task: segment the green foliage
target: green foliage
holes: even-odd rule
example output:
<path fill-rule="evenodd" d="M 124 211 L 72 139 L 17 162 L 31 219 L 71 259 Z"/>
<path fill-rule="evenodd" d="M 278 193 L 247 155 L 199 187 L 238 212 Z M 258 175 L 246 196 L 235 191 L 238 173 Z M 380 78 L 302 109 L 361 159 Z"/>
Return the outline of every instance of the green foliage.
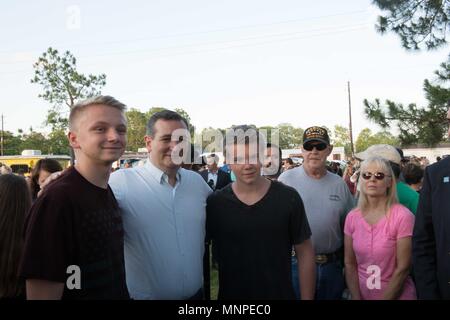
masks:
<path fill-rule="evenodd" d="M 259 129 L 262 134 L 265 134 L 266 141 L 277 144 L 283 149 L 292 149 L 297 148 L 301 145 L 304 130 L 301 128 L 294 128 L 291 124 L 285 123 L 274 127 L 272 126 L 265 126 L 257 127 L 254 125 L 248 125 L 253 128 Z M 203 129 L 199 134 L 198 132 L 194 140 L 200 145 L 201 140 L 201 145 L 204 152 L 211 152 L 221 150 L 223 141 L 217 139 L 220 136 L 225 137 L 226 133 L 226 129 L 208 127 Z"/>
<path fill-rule="evenodd" d="M 44 123 L 46 126 L 50 126 L 53 130 L 57 131 L 60 130 L 64 130 L 68 128 L 68 112 L 63 112 L 61 106 L 55 106 L 50 109 L 49 109 L 47 113 L 47 117 Z"/>
<path fill-rule="evenodd" d="M 355 152 L 360 152 L 365 150 L 372 145 L 377 144 L 388 144 L 396 147 L 399 143 L 398 139 L 390 133 L 386 131 L 382 131 L 372 135 L 372 130 L 366 128 L 361 131 L 356 140 L 355 145 Z"/>
<path fill-rule="evenodd" d="M 291 125 L 292 124 L 286 123 L 282 123 L 284 124 L 280 124 L 275 128 L 279 130 L 279 146 L 283 149 L 292 149 L 297 148 L 302 144 L 303 134 L 304 130 L 301 128 L 296 128 Z"/>
<path fill-rule="evenodd" d="M 77 71 L 76 62 L 76 58 L 68 51 L 61 54 L 55 49 L 49 47 L 33 65 L 34 71 L 34 76 L 31 80 L 31 83 L 35 83 L 42 86 L 43 93 L 38 96 L 51 103 L 53 108 L 49 110 L 45 124 L 50 126 L 54 129 L 63 129 L 67 128 L 67 114 L 62 113 L 62 106 L 65 105 L 70 108 L 79 100 L 101 94 L 101 89 L 106 83 L 106 74 L 94 75 L 85 75 Z"/>
<path fill-rule="evenodd" d="M 414 102 L 406 106 L 387 99 L 384 106 L 378 99 L 370 103 L 366 98 L 364 101 L 366 117 L 379 125 L 386 130 L 396 125 L 400 133 L 399 137 L 401 144 L 405 146 L 420 143 L 429 146 L 434 146 L 440 142 L 444 141 L 447 130 L 446 115 L 448 108 L 447 104 L 450 99 L 450 89 L 442 86 L 437 83 L 447 83 L 450 79 L 449 65 L 450 59 L 441 65 L 441 69 L 435 72 L 437 78 L 434 84 L 428 80 L 424 80 L 424 84 L 423 89 L 428 103 L 428 107 L 418 107 Z"/>
<path fill-rule="evenodd" d="M 48 153 L 50 154 L 61 155 L 69 155 L 70 153 L 70 148 L 68 139 L 66 133 L 64 129 L 57 129 L 52 131 L 49 135 L 47 139 L 46 145 L 48 146 Z"/>
<path fill-rule="evenodd" d="M 3 132 L 4 151 L 4 155 L 17 155 L 21 153 L 21 146 L 22 142 L 20 137 L 15 135 L 12 132 L 6 131 Z"/>
<path fill-rule="evenodd" d="M 147 119 L 149 119 L 152 115 L 156 113 L 167 109 L 168 108 L 158 107 L 153 107 L 149 109 L 150 110 L 145 113 Z"/>
<path fill-rule="evenodd" d="M 126 116 L 128 125 L 127 134 L 127 150 L 137 152 L 139 148 L 145 147 L 144 137 L 146 133 L 146 124 L 148 119 L 146 113 L 144 113 L 135 108 L 131 108 L 130 110 L 126 112 Z"/>
<path fill-rule="evenodd" d="M 437 48 L 446 44 L 446 34 L 449 28 L 450 4 L 450 0 L 373 0 L 373 3 L 385 13 L 378 17 L 378 21 L 376 28 L 381 34 L 391 31 L 397 34 L 400 38 L 403 47 L 408 50 L 418 50 L 425 47 L 428 50 Z"/>
<path fill-rule="evenodd" d="M 278 127 L 268 126 L 263 126 L 258 128 L 259 129 L 261 134 L 265 134 L 265 138 L 267 143 L 272 143 L 278 145 L 279 141 L 279 132 L 277 132 Z"/>
<path fill-rule="evenodd" d="M 21 137 L 21 146 L 20 144 L 21 151 L 27 149 L 37 150 L 41 150 L 43 154 L 44 153 L 48 153 L 48 146 L 46 142 L 46 138 L 42 133 L 36 132 L 31 128 L 30 127 L 30 132 L 27 134 L 23 134 Z"/>
<path fill-rule="evenodd" d="M 223 147 L 223 142 L 222 138 L 225 138 L 226 130 L 218 128 L 217 129 L 210 127 L 203 129 L 200 133 L 196 135 L 195 139 L 195 143 L 199 145 L 201 142 L 201 147 L 204 152 L 218 152 L 222 151 Z"/>
<path fill-rule="evenodd" d="M 339 125 L 335 125 L 334 128 L 334 133 L 332 136 L 332 144 L 337 147 L 344 147 L 344 151 L 347 156 L 351 156 L 351 143 L 349 129 L 345 127 Z"/>
<path fill-rule="evenodd" d="M 144 137 L 146 134 L 146 126 L 148 121 L 152 115 L 156 113 L 161 111 L 166 110 L 166 108 L 160 107 L 152 107 L 146 112 L 142 112 L 135 108 L 131 108 L 126 114 L 128 124 L 127 137 L 127 150 L 137 152 L 139 148 L 145 147 Z M 176 108 L 175 111 L 177 112 L 187 120 L 189 125 L 192 137 L 194 136 L 194 132 L 195 128 L 191 123 L 191 119 L 188 113 L 184 109 L 180 108 Z"/>
<path fill-rule="evenodd" d="M 184 109 L 180 108 L 175 108 L 175 110 L 174 111 L 180 114 L 188 123 L 190 133 L 191 137 L 191 141 L 192 141 L 195 134 L 195 127 L 192 123 L 191 119 L 189 115 Z"/>
<path fill-rule="evenodd" d="M 29 133 L 25 133 L 20 128 L 17 135 L 7 131 L 4 134 L 4 155 L 20 155 L 22 151 L 28 149 L 37 150 L 41 150 L 42 154 L 46 154 L 69 155 L 70 152 L 68 140 L 64 130 L 54 130 L 47 136 L 30 128 Z"/>

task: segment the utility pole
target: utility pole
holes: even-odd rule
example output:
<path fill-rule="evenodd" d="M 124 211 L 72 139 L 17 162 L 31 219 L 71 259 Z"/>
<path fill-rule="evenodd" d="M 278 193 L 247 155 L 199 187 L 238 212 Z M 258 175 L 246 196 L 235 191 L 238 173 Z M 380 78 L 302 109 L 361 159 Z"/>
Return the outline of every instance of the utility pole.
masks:
<path fill-rule="evenodd" d="M 4 129 L 3 114 L 1 114 L 1 127 L 0 144 L 0 149 L 1 149 L 0 153 L 1 153 L 0 155 L 3 156 L 4 154 Z"/>
<path fill-rule="evenodd" d="M 353 157 L 354 155 L 354 146 L 353 142 L 352 125 L 352 121 L 351 104 L 350 86 L 350 82 L 348 80 L 348 90 L 349 108 L 349 130 L 351 149 L 351 153 Z"/>

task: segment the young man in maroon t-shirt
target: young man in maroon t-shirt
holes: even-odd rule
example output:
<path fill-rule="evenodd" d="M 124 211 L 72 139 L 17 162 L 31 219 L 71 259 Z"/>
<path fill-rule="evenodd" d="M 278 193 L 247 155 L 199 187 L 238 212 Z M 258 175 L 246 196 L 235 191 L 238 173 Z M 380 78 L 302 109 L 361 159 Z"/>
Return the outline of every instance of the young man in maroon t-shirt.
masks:
<path fill-rule="evenodd" d="M 20 271 L 21 276 L 26 280 L 27 299 L 129 299 L 128 291 L 126 286 L 123 250 L 123 227 L 118 205 L 108 184 L 112 163 L 118 160 L 125 150 L 127 125 L 124 113 L 125 105 L 109 96 L 98 96 L 78 103 L 71 110 L 69 118 L 69 129 L 68 138 L 76 157 L 75 165 L 64 172 L 61 177 L 47 187 L 34 204 L 27 219 L 25 246 Z"/>

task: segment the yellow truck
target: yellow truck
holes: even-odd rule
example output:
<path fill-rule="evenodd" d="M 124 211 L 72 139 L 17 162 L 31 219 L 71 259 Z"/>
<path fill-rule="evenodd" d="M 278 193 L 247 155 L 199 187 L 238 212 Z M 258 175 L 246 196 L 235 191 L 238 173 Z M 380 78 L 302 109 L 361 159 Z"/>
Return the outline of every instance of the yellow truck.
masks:
<path fill-rule="evenodd" d="M 42 155 L 39 150 L 24 150 L 21 155 L 0 156 L 0 162 L 8 166 L 12 169 L 13 173 L 18 173 L 18 171 L 22 169 L 26 176 L 29 176 L 33 168 L 38 160 L 43 159 L 49 158 L 57 160 L 64 169 L 70 166 L 70 156 L 64 155 Z"/>

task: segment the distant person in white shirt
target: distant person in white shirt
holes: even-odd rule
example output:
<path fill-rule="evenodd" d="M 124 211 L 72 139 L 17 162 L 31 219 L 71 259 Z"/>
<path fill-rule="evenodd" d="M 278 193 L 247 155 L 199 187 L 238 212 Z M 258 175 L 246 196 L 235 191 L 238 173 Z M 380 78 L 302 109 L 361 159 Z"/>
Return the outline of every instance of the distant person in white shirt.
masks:
<path fill-rule="evenodd" d="M 125 170 L 118 170 L 112 174 L 109 182 L 122 211 L 125 234 L 125 260 L 127 285 L 132 299 L 202 299 L 204 240 L 205 236 L 206 200 L 212 190 L 198 173 L 182 169 L 180 165 L 175 163 L 172 156 L 174 149 L 181 142 L 172 134 L 179 129 L 188 129 L 187 121 L 176 112 L 166 110 L 153 114 L 148 122 L 145 140 L 150 159 L 145 165 Z"/>
<path fill-rule="evenodd" d="M 215 153 L 210 154 L 206 157 L 207 169 L 200 173 L 203 178 L 208 184 L 212 190 L 219 190 L 223 188 L 233 181 L 231 181 L 230 174 L 222 170 L 219 170 L 218 164 L 219 158 Z"/>

